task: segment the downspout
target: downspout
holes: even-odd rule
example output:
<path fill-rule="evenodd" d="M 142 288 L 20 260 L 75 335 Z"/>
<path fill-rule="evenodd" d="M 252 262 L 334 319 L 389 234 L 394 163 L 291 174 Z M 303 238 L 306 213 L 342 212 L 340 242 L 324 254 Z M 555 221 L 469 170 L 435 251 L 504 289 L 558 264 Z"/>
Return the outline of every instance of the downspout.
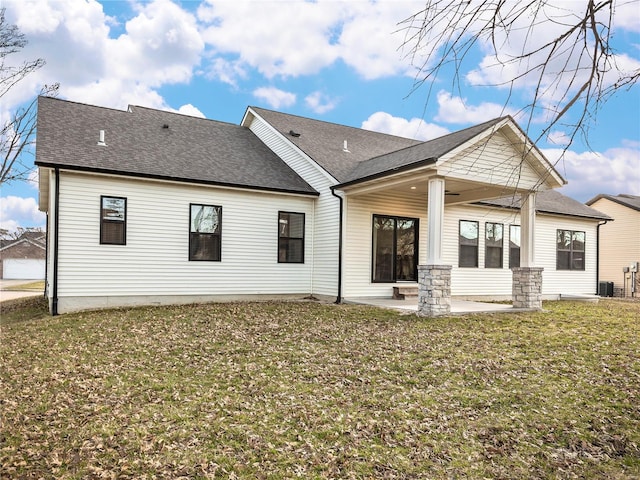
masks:
<path fill-rule="evenodd" d="M 59 168 L 55 167 L 55 183 L 54 206 L 55 210 L 54 215 L 54 234 L 53 257 L 52 301 L 52 305 L 51 314 L 54 316 L 58 315 L 58 269 L 59 229 L 59 187 L 60 183 L 59 176 Z"/>
<path fill-rule="evenodd" d="M 609 220 L 605 220 L 604 222 L 598 223 L 597 227 L 596 248 L 596 295 L 599 295 L 599 274 L 600 244 L 600 227 L 607 224 Z"/>
<path fill-rule="evenodd" d="M 49 246 L 50 230 L 50 217 L 49 212 L 46 213 L 45 240 L 45 285 L 44 289 L 43 296 L 46 299 L 48 295 L 48 280 L 49 258 L 49 252 L 50 244 Z"/>
<path fill-rule="evenodd" d="M 339 199 L 339 239 L 338 266 L 338 292 L 335 304 L 342 304 L 342 266 L 343 244 L 343 199 L 341 196 L 337 195 L 333 187 L 331 187 L 331 191 L 332 195 Z"/>

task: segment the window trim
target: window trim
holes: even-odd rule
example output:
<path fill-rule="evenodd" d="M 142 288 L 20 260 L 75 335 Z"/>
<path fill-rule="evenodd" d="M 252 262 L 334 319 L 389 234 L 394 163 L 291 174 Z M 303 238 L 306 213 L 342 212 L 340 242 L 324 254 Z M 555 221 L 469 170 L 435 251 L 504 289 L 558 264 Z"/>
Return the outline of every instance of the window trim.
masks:
<path fill-rule="evenodd" d="M 188 232 L 189 236 L 188 255 L 188 260 L 198 262 L 222 262 L 222 218 L 223 210 L 222 206 L 209 204 L 197 203 L 189 203 L 189 217 Z M 217 227 L 218 233 L 212 233 L 192 232 L 192 218 L 193 206 L 209 207 L 218 208 L 218 225 Z M 204 259 L 192 258 L 192 234 L 195 233 L 201 235 L 207 235 L 211 237 L 218 237 L 217 259 Z"/>
<path fill-rule="evenodd" d="M 516 268 L 520 268 L 520 261 L 521 241 L 521 225 L 515 224 L 510 224 L 509 227 L 509 269 Z M 517 248 L 518 253 L 517 258 L 517 265 L 514 264 L 514 258 L 516 258 L 512 255 L 512 251 L 517 249 L 511 247 L 512 239 L 512 228 L 516 227 L 520 230 L 520 236 L 519 234 L 520 243 Z"/>
<path fill-rule="evenodd" d="M 370 271 L 371 277 L 371 283 L 379 284 L 405 282 L 418 282 L 418 276 L 417 269 L 419 261 L 419 218 L 374 213 L 372 216 L 371 227 L 371 253 L 370 257 L 371 261 L 371 267 Z M 392 280 L 375 280 L 375 250 L 374 248 L 375 228 L 374 228 L 376 217 L 386 218 L 394 220 L 392 255 Z M 396 263 L 397 251 L 397 224 L 398 220 L 409 220 L 414 222 L 414 261 L 413 274 L 416 280 L 398 280 L 396 272 L 397 267 Z"/>
<path fill-rule="evenodd" d="M 305 264 L 305 254 L 306 232 L 306 217 L 305 213 L 301 212 L 283 211 L 278 211 L 278 244 L 277 259 L 278 263 L 291 264 Z M 291 215 L 302 215 L 302 237 L 282 236 L 280 233 L 280 222 L 282 214 Z M 301 240 L 302 246 L 301 253 L 302 253 L 300 261 L 282 260 L 280 259 L 281 239 L 294 240 Z"/>
<path fill-rule="evenodd" d="M 485 238 L 484 236 L 485 249 L 484 268 L 497 269 L 502 269 L 504 266 L 504 224 L 496 222 L 485 222 Z M 488 225 L 500 226 L 501 228 L 501 238 L 499 247 L 495 246 L 490 246 L 488 240 Z M 487 261 L 489 249 L 500 249 L 500 259 L 499 266 L 488 266 Z"/>
<path fill-rule="evenodd" d="M 127 219 L 128 215 L 127 210 L 127 197 L 123 197 L 110 195 L 100 195 L 100 221 L 99 244 L 102 245 L 126 245 L 127 235 Z M 124 200 L 124 220 L 108 220 L 104 218 L 104 199 L 120 200 Z M 123 237 L 121 242 L 115 242 L 105 241 L 103 237 L 104 233 L 104 224 L 123 224 Z"/>
<path fill-rule="evenodd" d="M 556 229 L 556 271 L 586 271 L 586 244 L 587 240 L 586 231 L 565 229 Z M 570 234 L 571 241 L 568 249 L 562 249 L 558 248 L 558 236 L 559 232 L 569 232 Z M 573 235 L 580 232 L 584 237 L 583 250 L 574 250 L 573 245 Z M 559 252 L 569 252 L 569 268 L 561 268 L 559 264 Z M 582 263 L 581 267 L 577 268 L 574 267 L 574 252 L 582 252 Z"/>
<path fill-rule="evenodd" d="M 473 220 L 469 220 L 459 219 L 458 238 L 458 268 L 479 268 L 479 221 Z M 468 247 L 472 245 L 462 245 L 460 241 L 461 233 L 460 235 L 462 222 L 473 223 L 476 225 L 477 235 L 475 249 L 476 247 L 475 265 L 461 265 L 461 257 L 462 247 Z"/>

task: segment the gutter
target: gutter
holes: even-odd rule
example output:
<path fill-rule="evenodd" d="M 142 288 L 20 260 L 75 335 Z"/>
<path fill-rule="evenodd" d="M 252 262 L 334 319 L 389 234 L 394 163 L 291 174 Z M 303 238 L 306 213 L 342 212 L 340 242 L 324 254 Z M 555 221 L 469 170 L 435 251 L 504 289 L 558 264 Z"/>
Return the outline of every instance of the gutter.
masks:
<path fill-rule="evenodd" d="M 58 316 L 58 262 L 59 240 L 59 188 L 60 182 L 59 178 L 60 172 L 58 166 L 55 169 L 55 183 L 54 206 L 55 210 L 54 215 L 54 234 L 53 257 L 52 301 L 51 315 Z"/>
<path fill-rule="evenodd" d="M 343 204 L 344 198 L 336 194 L 334 187 L 331 187 L 331 191 L 332 195 L 339 199 L 339 235 L 338 268 L 338 290 L 337 297 L 335 303 L 340 305 L 342 302 L 342 273 L 343 241 Z"/>
<path fill-rule="evenodd" d="M 599 275 L 600 245 L 600 227 L 607 224 L 611 220 L 604 220 L 603 222 L 599 222 L 597 226 L 596 247 L 596 295 L 599 295 Z"/>

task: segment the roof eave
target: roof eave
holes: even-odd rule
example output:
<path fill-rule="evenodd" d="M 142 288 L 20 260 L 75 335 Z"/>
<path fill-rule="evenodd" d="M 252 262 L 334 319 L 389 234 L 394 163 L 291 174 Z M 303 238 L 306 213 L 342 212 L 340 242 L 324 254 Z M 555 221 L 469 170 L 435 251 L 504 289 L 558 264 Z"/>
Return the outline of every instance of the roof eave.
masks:
<path fill-rule="evenodd" d="M 321 194 L 315 190 L 311 191 L 299 190 L 256 185 L 234 184 L 236 183 L 209 181 L 189 178 L 187 178 L 157 175 L 134 172 L 122 171 L 92 167 L 86 167 L 71 165 L 59 164 L 37 161 L 34 164 L 40 167 L 55 168 L 72 171 L 130 177 L 157 180 L 213 186 L 271 192 L 310 196 L 318 197 Z"/>
<path fill-rule="evenodd" d="M 545 209 L 536 208 L 536 212 L 541 214 L 554 215 L 561 215 L 559 216 L 578 218 L 596 220 L 609 221 L 613 221 L 614 219 L 602 213 L 600 216 L 592 215 L 594 216 L 568 213 L 547 210 Z M 478 201 L 473 204 L 479 206 L 496 208 L 514 210 L 520 210 L 520 208 L 512 205 L 500 205 L 486 201 Z"/>
<path fill-rule="evenodd" d="M 387 170 L 338 184 L 332 187 L 332 189 L 340 189 L 359 184 L 395 175 L 401 173 L 405 173 L 409 171 L 427 166 L 435 165 L 437 158 L 429 158 L 422 160 L 416 162 Z"/>

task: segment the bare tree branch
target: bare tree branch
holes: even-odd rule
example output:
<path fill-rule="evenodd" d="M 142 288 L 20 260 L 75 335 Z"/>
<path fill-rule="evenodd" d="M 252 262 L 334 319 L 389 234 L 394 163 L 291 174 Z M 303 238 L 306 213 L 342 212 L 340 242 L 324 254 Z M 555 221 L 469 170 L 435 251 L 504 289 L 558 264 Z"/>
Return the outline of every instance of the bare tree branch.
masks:
<path fill-rule="evenodd" d="M 0 128 L 0 185 L 13 181 L 27 179 L 30 172 L 33 168 L 32 156 L 35 140 L 37 97 L 25 107 L 19 107 Z M 41 58 L 16 65 L 7 64 L 7 57 L 20 51 L 27 43 L 25 36 L 20 32 L 17 26 L 8 24 L 5 18 L 5 9 L 0 7 L 0 99 L 4 96 L 10 89 L 32 72 L 42 67 L 46 63 Z M 39 94 L 53 96 L 58 92 L 59 84 L 45 85 L 41 90 Z"/>
<path fill-rule="evenodd" d="M 607 100 L 618 91 L 632 87 L 640 78 L 640 69 L 625 71 L 616 64 L 617 55 L 611 44 L 615 7 L 634 0 L 583 0 L 584 10 L 566 9 L 550 0 L 483 0 L 471 1 L 449 0 L 426 0 L 425 8 L 400 23 L 406 37 L 402 47 L 418 71 L 410 95 L 429 82 L 427 103 L 431 95 L 434 82 L 445 69 L 453 69 L 453 88 L 462 90 L 460 78 L 465 78 L 475 66 L 469 66 L 471 52 L 480 49 L 496 63 L 487 66 L 503 73 L 505 78 L 484 76 L 483 86 L 507 88 L 509 102 L 516 88 L 531 88 L 530 100 L 518 110 L 526 115 L 525 131 L 529 134 L 533 123 L 543 123 L 535 142 L 547 136 L 556 128 L 568 129 L 569 147 L 578 134 L 588 143 L 588 130 L 594 116 Z M 552 38 L 541 38 L 540 27 L 550 27 Z"/>

